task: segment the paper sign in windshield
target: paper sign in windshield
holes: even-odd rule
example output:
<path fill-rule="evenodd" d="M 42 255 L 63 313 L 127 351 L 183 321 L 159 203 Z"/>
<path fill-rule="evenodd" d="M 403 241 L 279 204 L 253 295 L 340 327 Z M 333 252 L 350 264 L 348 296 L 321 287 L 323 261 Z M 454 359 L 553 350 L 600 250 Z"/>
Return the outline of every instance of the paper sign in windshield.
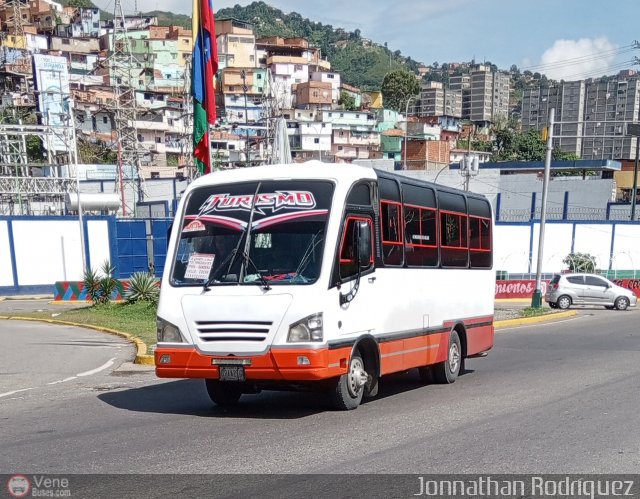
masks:
<path fill-rule="evenodd" d="M 213 254 L 208 254 L 194 253 L 189 258 L 188 264 L 185 273 L 185 278 L 189 279 L 204 280 L 208 279 L 212 268 L 215 257 Z"/>

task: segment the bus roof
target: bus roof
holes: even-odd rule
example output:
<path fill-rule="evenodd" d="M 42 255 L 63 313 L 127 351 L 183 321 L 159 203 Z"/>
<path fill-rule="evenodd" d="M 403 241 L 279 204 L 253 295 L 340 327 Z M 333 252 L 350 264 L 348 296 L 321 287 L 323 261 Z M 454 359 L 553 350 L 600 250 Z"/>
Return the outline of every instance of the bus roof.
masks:
<path fill-rule="evenodd" d="M 468 192 L 393 172 L 375 169 L 360 165 L 345 163 L 326 163 L 313 160 L 302 163 L 270 165 L 224 170 L 200 177 L 190 185 L 189 189 L 211 185 L 246 182 L 260 180 L 284 179 L 303 180 L 309 179 L 326 180 L 336 180 L 341 182 L 352 183 L 358 180 L 367 179 L 375 180 L 380 177 L 387 178 L 392 178 L 406 184 L 421 185 L 427 185 L 441 192 L 448 192 L 461 194 L 478 199 L 487 199 L 483 194 Z"/>
<path fill-rule="evenodd" d="M 340 164 L 332 163 L 325 163 L 318 161 L 309 161 L 304 163 L 273 165 L 268 165 L 219 171 L 199 178 L 191 184 L 193 188 L 212 185 L 260 180 L 285 179 L 303 180 L 308 179 L 333 179 L 349 183 L 361 179 L 377 179 L 376 172 L 371 168 L 358 165 L 344 163 Z"/>

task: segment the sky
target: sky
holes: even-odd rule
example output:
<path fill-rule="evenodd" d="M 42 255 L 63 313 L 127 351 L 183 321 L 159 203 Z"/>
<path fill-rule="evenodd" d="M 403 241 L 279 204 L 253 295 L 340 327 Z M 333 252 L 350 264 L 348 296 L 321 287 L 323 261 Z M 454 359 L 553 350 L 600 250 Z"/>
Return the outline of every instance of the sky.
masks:
<path fill-rule="evenodd" d="M 520 69 L 543 73 L 554 79 L 576 80 L 616 73 L 621 69 L 640 68 L 633 60 L 640 57 L 640 48 L 633 49 L 634 40 L 640 40 L 640 25 L 636 21 L 640 16 L 640 0 L 617 0 L 613 2 L 596 0 L 362 0 L 265 0 L 267 4 L 287 12 L 295 11 L 312 20 L 351 30 L 359 29 L 362 36 L 381 44 L 387 42 L 389 48 L 426 64 L 436 62 L 489 61 L 506 70 L 515 63 Z M 133 12 L 135 1 L 140 11 L 162 10 L 191 15 L 190 0 L 122 0 L 123 7 Z M 213 0 L 214 9 L 252 3 L 246 0 Z M 100 8 L 113 10 L 113 0 L 93 0 Z"/>

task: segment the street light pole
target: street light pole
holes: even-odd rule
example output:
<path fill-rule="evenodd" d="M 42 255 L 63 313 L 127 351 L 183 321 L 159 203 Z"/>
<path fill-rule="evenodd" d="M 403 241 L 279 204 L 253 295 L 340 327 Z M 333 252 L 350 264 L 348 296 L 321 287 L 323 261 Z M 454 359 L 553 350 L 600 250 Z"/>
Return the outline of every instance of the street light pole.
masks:
<path fill-rule="evenodd" d="M 536 273 L 536 287 L 532 299 L 532 308 L 542 308 L 541 274 L 543 259 L 544 239 L 545 235 L 546 213 L 548 188 L 553 145 L 552 143 L 555 113 L 555 108 L 549 109 L 549 131 L 547 141 L 547 147 L 545 161 L 542 198 L 541 212 Z"/>
<path fill-rule="evenodd" d="M 408 125 L 408 111 L 409 103 L 417 97 L 411 96 L 407 100 L 405 108 L 405 127 L 404 146 L 404 150 L 403 169 L 407 171 L 407 147 Z"/>

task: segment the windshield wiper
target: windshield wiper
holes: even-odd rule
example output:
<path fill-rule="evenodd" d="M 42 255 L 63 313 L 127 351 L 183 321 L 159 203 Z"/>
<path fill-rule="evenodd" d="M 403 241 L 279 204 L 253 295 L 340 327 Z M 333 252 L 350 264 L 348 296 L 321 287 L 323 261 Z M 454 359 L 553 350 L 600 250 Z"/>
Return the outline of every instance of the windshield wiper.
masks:
<path fill-rule="evenodd" d="M 226 264 L 229 264 L 225 273 L 225 275 L 229 273 L 232 267 L 236 257 L 239 252 L 239 246 L 242 239 L 241 236 L 236 247 L 229 254 L 214 273 L 205 283 L 203 287 L 203 291 L 209 291 L 210 287 L 217 279 L 219 275 L 222 276 L 221 270 L 223 270 Z"/>
<path fill-rule="evenodd" d="M 261 182 L 259 182 L 253 197 L 251 209 L 249 217 L 249 221 L 239 238 L 236 246 L 214 274 L 204 283 L 203 292 L 208 291 L 210 287 L 215 281 L 218 274 L 225 264 L 227 260 L 230 260 L 225 274 L 229 274 L 238 254 L 242 254 L 244 259 L 249 258 L 247 253 L 250 245 L 250 234 L 257 196 L 261 186 Z M 240 247 L 244 237 L 246 237 L 244 251 L 240 252 Z M 241 268 L 238 282 L 241 283 L 243 279 L 243 269 Z"/>
<path fill-rule="evenodd" d="M 271 287 L 266 279 L 253 261 L 246 252 L 240 252 L 240 254 L 246 263 L 252 264 L 251 265 L 255 271 L 255 274 L 258 278 L 264 290 L 267 291 L 271 289 Z M 254 281 L 257 282 L 259 281 Z"/>

